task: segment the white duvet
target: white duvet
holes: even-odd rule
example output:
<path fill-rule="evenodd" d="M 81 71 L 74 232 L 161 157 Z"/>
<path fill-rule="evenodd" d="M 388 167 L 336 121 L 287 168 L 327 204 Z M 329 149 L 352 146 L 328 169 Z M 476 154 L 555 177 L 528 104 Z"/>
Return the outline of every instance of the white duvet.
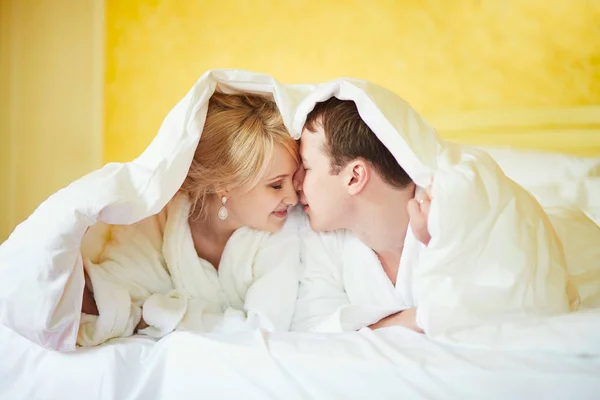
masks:
<path fill-rule="evenodd" d="M 596 399 L 600 386 L 600 354 L 598 350 L 597 331 L 600 321 L 600 313 L 581 312 L 543 321 L 533 321 L 518 332 L 507 326 L 507 334 L 529 335 L 532 343 L 537 342 L 556 350 L 467 348 L 439 344 L 422 335 L 400 328 L 392 328 L 376 331 L 364 330 L 355 333 L 325 334 L 266 333 L 258 331 L 216 335 L 175 332 L 157 342 L 141 337 L 118 339 L 99 347 L 81 349 L 72 353 L 58 353 L 38 347 L 6 328 L 0 327 L 0 342 L 3 358 L 0 364 L 0 398 L 13 400 L 24 399 L 165 399 L 366 399 L 528 399 Z"/>
<path fill-rule="evenodd" d="M 342 79 L 321 85 L 282 85 L 265 75 L 229 70 L 206 72 L 166 119 L 156 139 L 140 157 L 129 163 L 108 165 L 53 195 L 0 246 L 0 312 L 1 332 L 0 393 L 9 398 L 46 398 L 115 398 L 166 398 L 198 396 L 202 389 L 211 397 L 284 398 L 393 398 L 405 393 L 408 397 L 463 398 L 473 389 L 474 397 L 498 398 L 540 396 L 592 398 L 599 391 L 600 313 L 597 308 L 569 313 L 581 303 L 593 305 L 598 292 L 599 228 L 582 213 L 577 219 L 552 219 L 562 237 L 580 238 L 565 245 L 566 255 L 551 222 L 534 198 L 506 176 L 485 152 L 444 143 L 413 109 L 392 93 L 366 82 Z M 429 227 L 433 238 L 413 279 L 420 304 L 427 308 L 426 336 L 417 336 L 400 328 L 328 336 L 304 334 L 267 334 L 262 330 L 217 336 L 174 333 L 155 344 L 144 339 L 131 339 L 72 354 L 52 353 L 31 343 L 53 350 L 70 351 L 75 349 L 84 281 L 81 249 L 83 234 L 95 223 L 126 224 L 137 222 L 162 210 L 183 182 L 204 122 L 207 101 L 217 85 L 223 90 L 236 89 L 272 93 L 290 130 L 296 137 L 314 103 L 332 96 L 356 101 L 360 114 L 417 184 L 425 187 L 434 179 Z M 593 188 L 582 186 L 586 215 L 593 217 L 600 203 Z M 562 186 L 574 184 L 567 180 L 556 183 L 556 190 L 541 186 L 532 193 L 558 203 Z M 556 206 L 577 206 L 578 198 L 569 198 Z M 32 376 L 38 383 L 31 389 L 26 387 Z"/>

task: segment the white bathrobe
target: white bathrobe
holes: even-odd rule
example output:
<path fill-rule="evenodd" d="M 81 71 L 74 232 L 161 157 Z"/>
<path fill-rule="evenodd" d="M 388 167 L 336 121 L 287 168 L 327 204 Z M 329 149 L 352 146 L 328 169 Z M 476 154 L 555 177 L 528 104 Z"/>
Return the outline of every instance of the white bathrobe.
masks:
<path fill-rule="evenodd" d="M 376 322 L 386 316 L 418 305 L 412 287 L 414 269 L 425 246 L 417 240 L 408 228 L 395 286 L 385 272 L 375 252 L 362 242 L 349 230 L 340 230 L 333 232 L 316 232 L 311 229 L 306 218 L 301 229 L 302 245 L 302 257 L 304 268 L 292 329 L 298 331 L 327 332 L 337 332 L 357 330 Z"/>
<path fill-rule="evenodd" d="M 281 231 L 271 234 L 244 227 L 234 232 L 223 251 L 218 270 L 211 263 L 197 256 L 188 221 L 190 203 L 185 195 L 179 194 L 158 214 L 131 225 L 118 225 L 110 227 L 109 240 L 95 262 L 84 254 L 84 266 L 92 284 L 100 316 L 82 315 L 77 343 L 82 346 L 94 346 L 112 338 L 132 335 L 141 315 L 149 326 L 139 332 L 159 339 L 173 330 L 201 332 L 229 332 L 260 328 L 270 331 L 288 331 L 291 322 L 297 293 L 299 275 L 300 245 L 298 233 L 299 210 L 293 210 Z M 98 241 L 97 233 L 91 241 Z"/>

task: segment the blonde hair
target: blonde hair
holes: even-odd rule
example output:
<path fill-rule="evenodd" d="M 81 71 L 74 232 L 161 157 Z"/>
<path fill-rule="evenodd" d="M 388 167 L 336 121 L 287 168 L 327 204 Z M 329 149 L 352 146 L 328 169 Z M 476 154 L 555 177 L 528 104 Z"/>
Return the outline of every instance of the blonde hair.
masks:
<path fill-rule="evenodd" d="M 285 126 L 281 115 L 275 103 L 267 98 L 253 94 L 227 94 L 216 92 L 210 97 L 206 119 L 200 140 L 187 176 L 180 190 L 188 195 L 192 203 L 190 214 L 193 218 L 206 217 L 206 202 L 210 196 L 229 189 L 243 186 L 249 184 L 252 188 L 263 178 L 272 158 L 276 145 L 282 145 L 298 163 L 298 144 L 290 135 Z"/>

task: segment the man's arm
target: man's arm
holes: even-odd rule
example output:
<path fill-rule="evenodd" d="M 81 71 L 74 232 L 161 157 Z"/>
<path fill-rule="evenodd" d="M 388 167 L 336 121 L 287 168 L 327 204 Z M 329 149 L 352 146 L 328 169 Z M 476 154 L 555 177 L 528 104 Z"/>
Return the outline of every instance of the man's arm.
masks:
<path fill-rule="evenodd" d="M 416 308 L 410 308 L 391 315 L 382 319 L 376 323 L 369 326 L 369 328 L 373 330 L 392 326 L 403 326 L 419 333 L 424 333 L 424 331 L 418 326 L 416 318 Z"/>

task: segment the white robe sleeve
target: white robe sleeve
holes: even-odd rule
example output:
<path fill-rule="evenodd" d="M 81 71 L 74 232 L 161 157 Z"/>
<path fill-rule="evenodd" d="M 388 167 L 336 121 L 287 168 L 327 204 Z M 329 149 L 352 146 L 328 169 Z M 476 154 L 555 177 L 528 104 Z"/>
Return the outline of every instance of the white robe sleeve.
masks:
<path fill-rule="evenodd" d="M 197 257 L 187 219 L 189 205 L 184 197 L 177 197 L 168 207 L 169 217 L 166 228 L 163 250 L 175 289 L 168 293 L 158 293 L 151 296 L 143 306 L 144 320 L 152 326 L 139 332 L 153 336 L 159 337 L 173 330 L 181 330 L 197 332 L 234 332 L 258 329 L 273 331 L 288 331 L 291 323 L 298 289 L 300 261 L 300 241 L 298 233 L 299 217 L 295 210 L 291 210 L 288 220 L 279 232 L 272 234 L 256 231 L 246 227 L 235 232 L 225 247 L 217 273 L 211 264 Z"/>
<path fill-rule="evenodd" d="M 264 243 L 259 250 L 254 261 L 254 280 L 247 292 L 244 303 L 244 309 L 249 321 L 255 320 L 261 327 L 270 331 L 289 331 L 291 325 L 298 293 L 298 288 L 301 270 L 300 255 L 301 247 L 299 232 L 299 224 L 301 216 L 295 213 L 299 210 L 294 210 L 290 213 L 289 220 L 281 231 L 271 235 Z"/>
<path fill-rule="evenodd" d="M 206 287 L 206 291 L 193 296 L 181 287 L 165 294 L 161 293 L 154 294 L 147 299 L 143 307 L 144 320 L 151 326 L 139 332 L 155 337 L 161 337 L 173 330 L 210 333 L 221 332 L 235 332 L 262 329 L 269 331 L 289 331 L 298 291 L 300 260 L 300 242 L 297 232 L 290 229 L 273 235 L 263 240 L 264 234 L 254 234 L 254 243 L 247 246 L 248 238 L 235 238 L 232 246 L 228 246 L 226 251 L 238 253 L 223 258 L 221 266 L 220 282 L 212 282 L 210 275 L 203 278 L 204 282 L 195 282 Z M 238 256 L 243 256 L 246 260 L 235 263 Z M 223 293 L 219 293 L 218 287 L 223 288 Z M 258 249 L 251 251 L 254 244 Z M 208 264 L 205 268 L 214 268 Z M 247 231 L 246 236 L 253 235 Z M 221 301 L 224 295 L 227 300 Z"/>
<path fill-rule="evenodd" d="M 341 250 L 335 233 L 326 233 L 322 234 L 312 231 L 309 226 L 304 226 L 301 232 L 302 244 L 302 262 L 304 269 L 302 278 L 300 282 L 299 293 L 292 328 L 295 331 L 337 332 L 342 331 L 340 314 L 342 309 L 349 304 L 349 300 L 344 289 L 341 273 Z"/>
<path fill-rule="evenodd" d="M 91 281 L 95 301 L 99 312 L 98 316 L 83 314 L 81 319 L 77 342 L 81 346 L 95 346 L 113 338 L 131 336 L 142 315 L 141 306 L 151 293 L 166 293 L 172 290 L 172 284 L 161 253 L 162 238 L 161 215 L 151 217 L 131 226 L 114 226 L 111 230 L 111 239 L 96 263 L 84 257 L 84 267 Z"/>

